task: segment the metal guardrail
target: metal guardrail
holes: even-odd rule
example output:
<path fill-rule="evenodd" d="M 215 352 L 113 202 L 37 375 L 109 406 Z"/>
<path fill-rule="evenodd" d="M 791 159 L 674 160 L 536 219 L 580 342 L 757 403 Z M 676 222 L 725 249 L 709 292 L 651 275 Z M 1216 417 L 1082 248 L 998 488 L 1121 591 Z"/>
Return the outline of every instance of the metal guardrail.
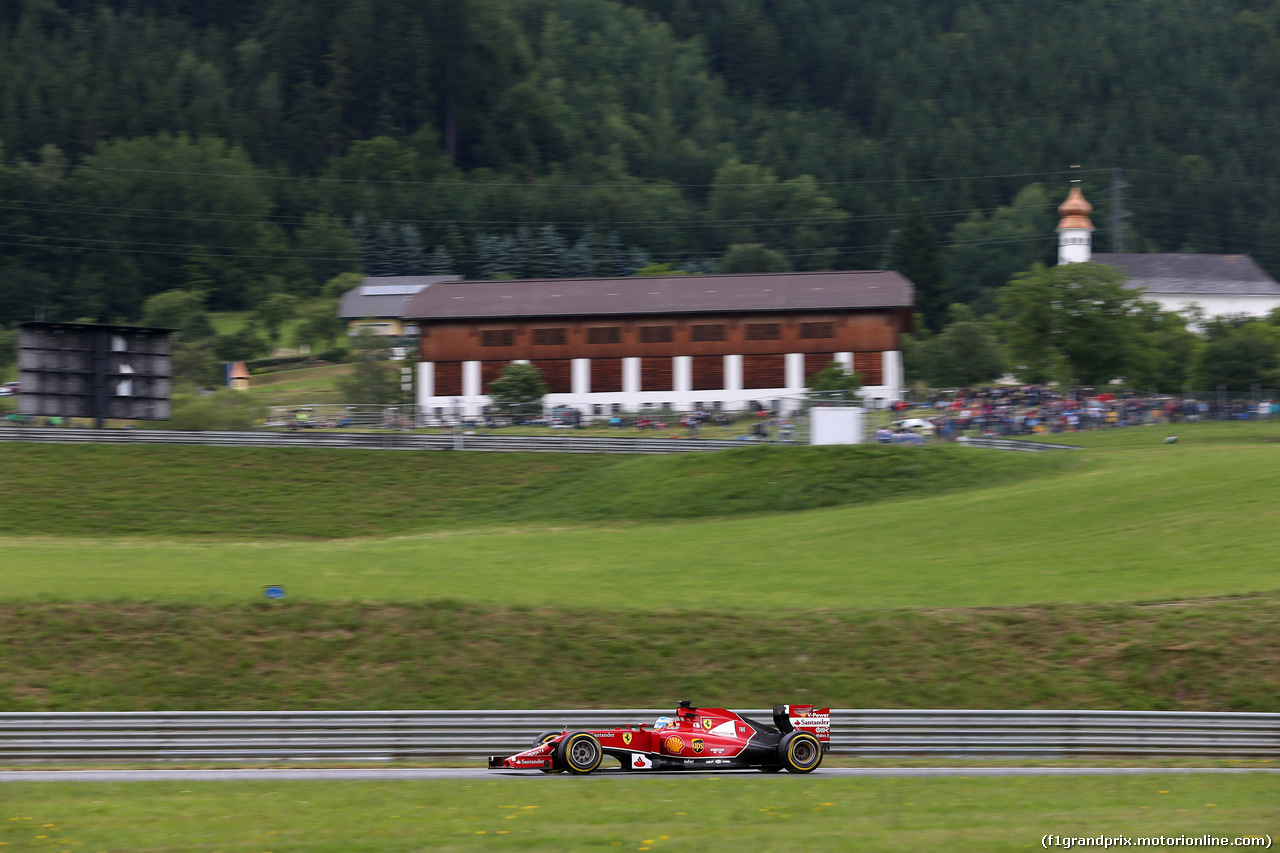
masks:
<path fill-rule="evenodd" d="M 24 427 L 0 427 L 0 441 L 90 444 L 158 444 L 233 447 L 285 447 L 444 451 L 597 453 L 651 454 L 708 451 L 747 446 L 752 442 L 674 438 L 657 439 L 563 436 L 515 436 L 435 435 L 389 431 L 366 433 L 308 429 L 291 432 L 252 431 L 198 431 Z"/>
<path fill-rule="evenodd" d="M 260 712 L 134 712 L 0 713 L 0 762 L 273 761 L 293 759 L 368 760 L 478 759 L 486 755 L 519 751 L 533 744 L 536 734 L 546 730 L 602 728 L 650 722 L 670 709 L 633 709 L 629 710 Z M 1050 758 L 1116 756 L 1172 757 L 1191 756 L 1280 758 L 1280 714 L 1240 713 L 1076 711 L 984 711 L 832 709 L 832 752 L 853 757 L 909 756 L 983 758 Z M 769 721 L 770 709 L 743 711 L 746 716 Z"/>
<path fill-rule="evenodd" d="M 1053 450 L 1066 450 L 1083 449 L 1079 446 L 1036 441 L 961 436 L 957 441 L 968 446 L 1011 451 L 1039 452 Z"/>

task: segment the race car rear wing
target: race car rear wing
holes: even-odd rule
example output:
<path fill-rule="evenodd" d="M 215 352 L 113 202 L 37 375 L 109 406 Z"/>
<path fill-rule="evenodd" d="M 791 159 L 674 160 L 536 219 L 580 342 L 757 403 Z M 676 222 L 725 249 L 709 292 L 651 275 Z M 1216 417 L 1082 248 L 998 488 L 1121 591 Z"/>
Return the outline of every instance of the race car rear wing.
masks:
<path fill-rule="evenodd" d="M 830 708 L 815 709 L 813 705 L 774 705 L 773 710 L 774 725 L 784 734 L 797 730 L 807 731 L 813 734 L 824 744 L 830 744 Z"/>

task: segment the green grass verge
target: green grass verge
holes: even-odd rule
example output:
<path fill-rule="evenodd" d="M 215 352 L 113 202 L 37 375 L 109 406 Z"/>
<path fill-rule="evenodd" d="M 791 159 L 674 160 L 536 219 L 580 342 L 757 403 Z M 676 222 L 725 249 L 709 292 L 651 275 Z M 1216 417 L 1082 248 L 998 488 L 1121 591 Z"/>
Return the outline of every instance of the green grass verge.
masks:
<path fill-rule="evenodd" d="M 678 697 L 729 707 L 767 707 L 778 702 L 811 702 L 840 707 L 1280 711 L 1280 595 L 1266 598 L 1151 607 L 1088 606 L 932 611 L 729 613 L 711 611 L 593 612 L 439 604 L 386 606 L 269 604 L 226 607 L 11 603 L 0 605 L 0 710 L 232 710 L 464 708 L 669 707 Z"/>
<path fill-rule="evenodd" d="M 1139 441 L 1138 430 L 1107 430 L 1090 450 L 1063 454 L 1005 454 L 956 448 L 751 448 L 720 454 L 650 458 L 0 445 L 0 529 L 6 536 L 0 583 L 4 705 L 7 709 L 668 705 L 676 695 L 713 696 L 720 705 L 762 706 L 800 694 L 845 707 L 1100 707 L 1277 710 L 1275 590 L 1280 589 L 1276 424 L 1189 428 L 1177 445 Z M 1255 593 L 1260 601 L 1142 609 L 1093 603 L 1192 599 Z M 284 583 L 290 595 L 283 607 L 256 607 L 265 584 Z"/>
<path fill-rule="evenodd" d="M 956 447 L 747 447 L 726 452 L 639 457 L 585 454 L 399 453 L 323 450 L 0 443 L 0 492 L 11 497 L 0 517 L 0 535 L 217 537 L 230 540 L 369 537 L 497 525 L 708 518 L 873 502 L 893 497 L 933 494 L 1010 481 L 1069 466 L 1066 454 L 1002 454 Z"/>
<path fill-rule="evenodd" d="M 1280 478 L 1274 475 L 1280 444 L 1255 442 L 1031 455 L 949 448 L 753 448 L 721 454 L 616 461 L 580 457 L 272 451 L 219 454 L 174 449 L 21 447 L 36 463 L 5 468 L 5 493 L 22 495 L 3 521 L 15 533 L 6 544 L 7 571 L 0 574 L 0 599 L 247 601 L 269 583 L 284 583 L 299 601 L 419 601 L 448 598 L 497 605 L 519 604 L 580 609 L 965 607 L 1062 602 L 1148 601 L 1248 594 L 1280 588 Z M 66 479 L 67 460 L 125 459 L 137 455 L 118 477 L 97 469 L 80 484 Z M 789 513 L 750 514 L 826 500 L 873 500 L 896 492 L 900 499 Z M 868 460 L 884 463 L 885 474 L 860 491 L 857 472 Z M 342 542 L 287 541 L 289 537 L 361 536 Z M 988 479 L 998 484 L 960 490 L 959 482 Z M 1027 478 L 1042 463 L 1054 468 L 1054 476 Z M 834 471 L 830 490 L 821 484 L 823 461 Z M 138 537 L 85 538 L 111 530 Z M 163 531 L 188 534 L 185 540 L 161 539 Z M 352 485 L 337 488 L 340 468 Z M 812 472 L 794 473 L 814 459 Z"/>
<path fill-rule="evenodd" d="M 784 774 L 666 779 L 488 779 L 471 782 L 267 782 L 72 784 L 68 783 L 4 784 L 0 813 L 0 842 L 21 850 L 240 851 L 283 853 L 290 851 L 648 850 L 829 851 L 965 850 L 1016 851 L 1039 847 L 1045 833 L 1071 837 L 1208 835 L 1231 838 L 1274 832 L 1280 780 L 1271 774 L 1042 778 L 853 779 L 795 778 Z"/>

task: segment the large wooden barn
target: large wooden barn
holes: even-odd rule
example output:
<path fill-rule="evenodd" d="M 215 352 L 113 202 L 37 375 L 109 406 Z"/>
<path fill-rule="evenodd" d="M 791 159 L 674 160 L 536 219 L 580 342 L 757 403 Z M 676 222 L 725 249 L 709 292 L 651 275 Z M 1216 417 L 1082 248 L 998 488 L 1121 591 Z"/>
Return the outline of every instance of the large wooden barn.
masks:
<path fill-rule="evenodd" d="M 417 402 L 435 416 L 477 416 L 491 403 L 484 391 L 511 361 L 531 362 L 540 369 L 550 389 L 546 406 L 571 406 L 588 416 L 659 409 L 744 409 L 752 402 L 783 407 L 802 396 L 809 376 L 836 360 L 860 374 L 868 398 L 886 402 L 899 398 L 902 382 L 900 335 L 910 330 L 914 285 L 895 271 L 855 271 L 765 274 L 500 281 L 435 282 L 407 300 L 403 317 L 420 328 Z"/>

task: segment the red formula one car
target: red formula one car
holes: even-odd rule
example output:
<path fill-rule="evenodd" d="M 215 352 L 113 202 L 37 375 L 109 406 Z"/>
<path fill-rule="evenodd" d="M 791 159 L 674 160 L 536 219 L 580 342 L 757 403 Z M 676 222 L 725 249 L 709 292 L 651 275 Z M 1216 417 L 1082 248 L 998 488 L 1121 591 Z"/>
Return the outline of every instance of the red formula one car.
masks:
<path fill-rule="evenodd" d="M 511 756 L 489 756 L 489 769 L 535 769 L 550 773 L 562 771 L 585 775 L 599 769 L 606 755 L 618 760 L 621 771 L 708 770 L 757 769 L 764 772 L 808 773 L 817 769 L 830 746 L 830 711 L 809 705 L 774 705 L 772 724 L 760 722 L 721 708 L 695 708 L 690 701 L 680 701 L 674 718 L 662 718 L 651 728 L 641 724 L 608 730 L 545 732 L 539 735 L 533 747 Z"/>

